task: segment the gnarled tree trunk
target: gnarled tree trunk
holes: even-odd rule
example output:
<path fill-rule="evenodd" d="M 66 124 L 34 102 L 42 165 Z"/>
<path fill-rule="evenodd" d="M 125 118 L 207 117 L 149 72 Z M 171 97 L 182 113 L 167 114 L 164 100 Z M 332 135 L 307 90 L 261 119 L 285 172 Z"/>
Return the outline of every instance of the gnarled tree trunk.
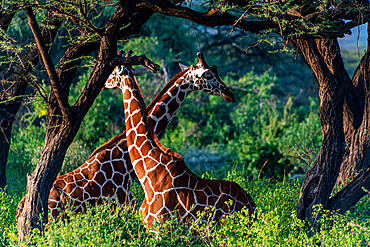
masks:
<path fill-rule="evenodd" d="M 343 63 L 339 50 L 339 46 L 336 39 L 318 38 L 298 38 L 290 41 L 297 51 L 312 70 L 316 79 L 319 88 L 320 106 L 320 119 L 323 137 L 323 140 L 320 152 L 314 164 L 307 173 L 301 191 L 298 207 L 298 218 L 313 221 L 313 206 L 317 204 L 326 205 L 337 178 L 345 147 L 344 142 L 343 119 L 343 109 L 346 85 L 350 79 L 344 67 Z"/>
<path fill-rule="evenodd" d="M 117 53 L 117 38 L 138 32 L 146 21 L 153 13 L 152 11 L 138 13 L 133 9 L 134 5 L 132 5 L 118 8 L 107 23 L 103 31 L 100 35 L 100 42 L 92 41 L 86 41 L 70 47 L 66 52 L 60 62 L 62 66 L 58 66 L 56 81 L 51 78 L 55 76 L 53 71 L 48 72 L 52 86 L 52 90 L 49 96 L 48 112 L 46 121 L 47 129 L 44 148 L 35 170 L 28 176 L 27 191 L 23 208 L 18 218 L 18 236 L 21 241 L 24 241 L 26 236 L 32 228 L 42 228 L 43 223 L 48 221 L 47 206 L 49 193 L 52 185 L 62 165 L 66 151 L 73 140 L 86 114 L 103 87 L 106 80 L 117 64 L 113 62 Z M 83 58 L 98 48 L 99 50 L 96 64 L 87 83 L 76 102 L 71 106 L 68 102 L 68 98 L 69 88 L 76 69 Z M 38 217 L 40 213 L 44 217 L 40 220 Z M 122 26 L 125 26 L 125 30 L 121 30 Z M 43 58 L 44 64 L 48 63 Z M 47 68 L 52 68 L 51 63 Z"/>
<path fill-rule="evenodd" d="M 316 225 L 316 221 L 313 217 L 313 206 L 321 203 L 326 209 L 337 210 L 343 213 L 366 194 L 361 187 L 370 187 L 369 170 L 365 170 L 357 176 L 354 172 L 348 172 L 350 166 L 356 166 L 357 170 L 369 168 L 368 142 L 369 100 L 368 85 L 369 73 L 368 52 L 363 58 L 352 81 L 344 68 L 338 44 L 336 39 L 318 38 L 305 38 L 303 39 L 294 39 L 290 41 L 313 72 L 318 84 L 320 101 L 320 118 L 323 140 L 320 152 L 315 162 L 306 175 L 301 191 L 297 213 L 298 218 L 307 219 Z M 352 183 L 347 186 L 333 197 L 330 197 L 338 177 L 342 179 L 355 178 Z M 350 144 L 349 149 L 346 143 Z M 366 103 L 364 108 L 364 99 Z"/>

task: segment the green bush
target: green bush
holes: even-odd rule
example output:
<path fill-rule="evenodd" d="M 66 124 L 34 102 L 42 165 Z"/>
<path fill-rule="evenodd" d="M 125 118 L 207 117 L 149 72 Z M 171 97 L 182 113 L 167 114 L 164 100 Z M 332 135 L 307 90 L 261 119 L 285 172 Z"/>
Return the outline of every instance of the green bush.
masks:
<path fill-rule="evenodd" d="M 311 107 L 307 110 L 293 108 L 292 98 L 288 98 L 287 102 L 283 103 L 271 93 L 276 78 L 271 76 L 267 73 L 260 76 L 250 73 L 239 79 L 239 87 L 247 89 L 250 93 L 246 93 L 242 95 L 232 115 L 233 125 L 236 130 L 233 138 L 228 145 L 229 152 L 238 156 L 235 162 L 242 164 L 248 164 L 247 168 L 251 175 L 255 177 L 262 175 L 276 178 L 280 180 L 286 175 L 304 172 L 302 165 L 311 165 L 312 158 L 306 157 L 308 151 L 315 153 L 319 148 L 321 141 L 320 125 L 318 112 L 316 111 L 317 103 L 311 98 Z"/>
<path fill-rule="evenodd" d="M 305 222 L 297 219 L 296 214 L 296 210 L 299 196 L 300 186 L 299 181 L 271 183 L 271 180 L 258 180 L 249 182 L 248 191 L 252 196 L 255 201 L 257 206 L 255 219 L 250 227 L 247 227 L 250 222 L 247 212 L 234 214 L 226 218 L 222 226 L 218 226 L 211 223 L 200 223 L 194 227 L 207 236 L 203 236 L 203 239 L 208 239 L 207 244 L 211 246 L 298 246 L 368 246 L 370 243 L 370 238 L 369 217 L 356 220 L 351 219 L 353 214 L 352 209 L 344 216 L 330 213 L 319 206 L 315 210 L 315 215 L 322 215 L 318 222 L 322 226 L 316 231 L 312 231 L 312 228 L 305 226 Z M 370 201 L 368 200 L 364 203 L 369 206 Z"/>
<path fill-rule="evenodd" d="M 67 211 L 68 220 L 51 221 L 45 228 L 42 233 L 36 229 L 28 236 L 27 241 L 37 246 L 186 246 L 202 244 L 200 239 L 189 234 L 188 229 L 172 220 L 161 226 L 156 227 L 158 234 L 154 232 L 148 231 L 142 221 L 142 217 L 135 206 L 131 205 L 120 207 L 112 202 L 94 207 L 90 207 L 85 214 L 78 214 Z M 10 242 L 12 244 L 18 244 L 14 235 Z"/>
<path fill-rule="evenodd" d="M 15 214 L 18 203 L 20 199 L 19 197 L 15 196 L 11 196 L 7 194 L 2 190 L 0 188 L 0 227 L 1 231 L 0 236 L 0 246 L 7 246 L 9 240 L 9 236 L 13 236 L 17 233 L 17 229 L 15 221 Z"/>
<path fill-rule="evenodd" d="M 21 123 L 15 126 L 12 131 L 11 144 L 8 157 L 6 174 L 7 172 L 8 191 L 19 196 L 25 192 L 27 182 L 27 178 L 26 174 L 31 172 L 36 166 L 39 157 L 41 153 L 45 136 L 45 128 L 42 120 L 37 119 L 34 114 L 24 114 Z"/>

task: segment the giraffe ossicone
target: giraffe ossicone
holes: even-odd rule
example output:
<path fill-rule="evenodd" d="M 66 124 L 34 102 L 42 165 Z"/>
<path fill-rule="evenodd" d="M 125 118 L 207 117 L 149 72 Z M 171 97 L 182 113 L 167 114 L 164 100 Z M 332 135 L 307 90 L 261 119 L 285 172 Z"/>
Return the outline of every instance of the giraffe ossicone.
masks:
<path fill-rule="evenodd" d="M 117 86 L 121 89 L 123 93 L 125 113 L 126 133 L 129 155 L 133 166 L 145 193 L 145 197 L 140 209 L 150 228 L 154 220 L 159 221 L 164 221 L 176 213 L 180 222 L 189 219 L 197 219 L 198 212 L 203 212 L 210 208 L 214 210 L 211 220 L 220 220 L 223 216 L 232 214 L 243 209 L 247 209 L 251 218 L 255 208 L 255 204 L 250 195 L 246 192 L 236 183 L 222 180 L 211 180 L 203 179 L 195 175 L 186 165 L 183 159 L 180 155 L 165 147 L 161 144 L 156 136 L 153 126 L 149 124 L 144 102 L 140 88 L 130 68 L 126 68 L 123 72 L 125 76 L 124 80 Z M 198 77 L 199 74 L 205 74 L 192 71 L 194 83 L 202 84 L 203 77 Z"/>
<path fill-rule="evenodd" d="M 99 204 L 105 200 L 111 201 L 112 200 L 116 201 L 121 205 L 126 203 L 132 200 L 130 189 L 131 182 L 136 176 L 135 172 L 132 166 L 127 148 L 126 132 L 113 138 L 96 149 L 84 164 L 72 171 L 66 174 L 58 176 L 54 182 L 49 195 L 48 202 L 49 215 L 55 219 L 64 209 L 65 205 L 72 205 L 74 211 L 83 211 L 89 205 Z M 199 63 L 186 68 L 169 81 L 167 84 L 146 109 L 150 123 L 154 128 L 154 132 L 159 139 L 162 136 L 168 124 L 189 93 L 196 90 L 200 90 L 212 95 L 223 97 L 227 101 L 233 101 L 233 95 L 219 78 L 216 68 L 207 65 L 202 63 L 201 58 L 199 58 Z M 121 83 L 124 76 L 122 74 L 124 67 L 118 66 L 114 70 L 106 82 L 106 86 L 116 86 Z M 192 72 L 200 68 L 208 68 L 209 72 L 208 79 L 205 76 L 201 84 L 199 79 L 194 80 Z M 25 196 L 18 205 L 16 216 L 18 216 L 22 209 L 24 204 Z"/>

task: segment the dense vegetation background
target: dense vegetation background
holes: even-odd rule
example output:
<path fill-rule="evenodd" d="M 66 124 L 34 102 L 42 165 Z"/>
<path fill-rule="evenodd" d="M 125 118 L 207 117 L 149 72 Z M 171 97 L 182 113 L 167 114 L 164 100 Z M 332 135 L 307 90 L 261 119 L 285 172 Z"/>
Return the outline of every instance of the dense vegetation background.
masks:
<path fill-rule="evenodd" d="M 300 179 L 314 161 L 321 144 L 321 134 L 318 107 L 317 87 L 310 71 L 290 49 L 280 44 L 278 37 L 271 36 L 262 40 L 256 36 L 245 36 L 236 30 L 230 34 L 230 28 L 221 28 L 212 29 L 201 26 L 193 26 L 184 20 L 155 15 L 144 27 L 139 37 L 133 37 L 120 45 L 123 50 L 131 49 L 137 54 L 145 54 L 155 62 L 162 65 L 162 71 L 155 75 L 147 74 L 139 78 L 145 99 L 148 104 L 171 77 L 180 71 L 178 63 L 191 64 L 195 63 L 198 43 L 208 63 L 217 65 L 220 75 L 235 95 L 236 103 L 225 103 L 222 99 L 197 92 L 192 93 L 185 102 L 163 136 L 162 143 L 182 155 L 192 170 L 202 177 L 232 180 L 237 182 L 252 195 L 258 206 L 257 211 L 258 218 L 250 229 L 246 227 L 247 219 L 239 215 L 233 216 L 223 228 L 194 222 L 193 229 L 201 229 L 197 235 L 189 233 L 188 229 L 172 222 L 160 227 L 160 234 L 158 238 L 146 231 L 136 210 L 136 205 L 118 209 L 113 212 L 105 205 L 84 215 L 71 215 L 69 222 L 51 222 L 45 234 L 33 236 L 35 243 L 48 246 L 115 245 L 214 245 L 220 242 L 235 245 L 297 246 L 321 244 L 325 246 L 340 245 L 353 246 L 370 245 L 370 196 L 365 197 L 351 210 L 343 216 L 328 215 L 321 220 L 328 226 L 314 234 L 310 233 L 301 221 L 295 217 L 300 187 Z M 8 194 L 0 193 L 0 227 L 3 231 L 0 240 L 0 245 L 6 245 L 16 240 L 15 208 L 26 190 L 26 174 L 34 170 L 43 145 L 46 128 L 39 128 L 45 124 L 46 105 L 37 94 L 30 92 L 18 116 L 13 133 L 7 169 L 8 185 Z M 68 172 L 83 164 L 95 148 L 124 131 L 122 95 L 120 91 L 104 90 L 96 100 L 85 119 L 77 136 L 68 151 L 61 174 Z M 363 46 L 345 42 L 344 46 L 348 70 L 353 72 L 363 51 Z M 20 15 L 14 21 L 20 24 L 11 26 L 11 36 L 26 38 L 32 37 L 30 31 L 19 28 L 25 16 Z M 73 89 L 76 96 L 86 82 L 91 68 L 87 60 Z M 133 189 L 139 206 L 143 195 L 137 180 Z M 60 51 L 51 49 L 51 53 L 56 60 L 60 58 Z M 46 72 L 39 70 L 40 76 Z"/>

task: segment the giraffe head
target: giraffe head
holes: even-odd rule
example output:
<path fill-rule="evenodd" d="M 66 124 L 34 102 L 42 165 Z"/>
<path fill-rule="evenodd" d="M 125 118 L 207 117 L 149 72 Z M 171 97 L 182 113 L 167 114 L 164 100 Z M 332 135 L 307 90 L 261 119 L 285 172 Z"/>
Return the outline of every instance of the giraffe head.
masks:
<path fill-rule="evenodd" d="M 133 76 L 138 76 L 142 75 L 148 71 L 149 70 L 145 67 L 142 67 L 134 69 L 133 69 L 130 67 L 121 66 L 117 66 L 109 77 L 105 84 L 105 88 L 113 88 L 117 87 L 122 89 L 123 83 L 123 79 L 129 76 L 129 71 L 131 71 Z"/>
<path fill-rule="evenodd" d="M 220 96 L 227 102 L 234 102 L 235 100 L 232 92 L 228 89 L 224 83 L 220 78 L 218 74 L 217 67 L 214 65 L 210 67 L 207 64 L 201 52 L 198 52 L 197 57 L 198 55 L 199 61 L 196 65 L 192 65 L 189 67 L 179 63 L 181 70 L 188 70 L 187 75 L 189 79 L 194 85 L 194 89 L 197 89 L 209 94 L 213 95 Z"/>

